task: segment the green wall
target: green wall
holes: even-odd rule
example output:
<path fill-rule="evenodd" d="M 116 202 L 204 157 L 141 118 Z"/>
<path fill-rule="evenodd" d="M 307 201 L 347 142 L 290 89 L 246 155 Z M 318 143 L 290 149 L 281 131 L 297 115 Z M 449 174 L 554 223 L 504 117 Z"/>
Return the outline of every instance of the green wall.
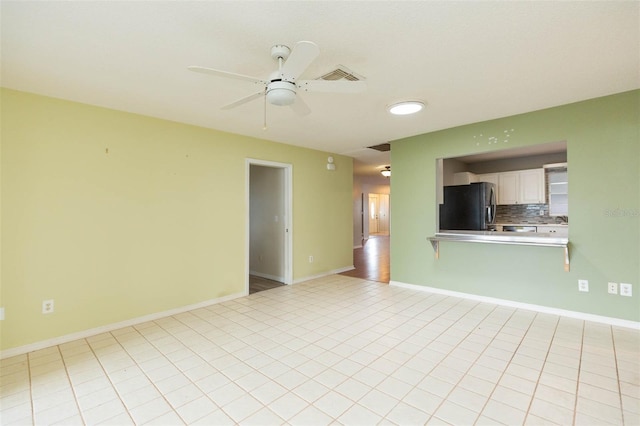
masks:
<path fill-rule="evenodd" d="M 419 285 L 640 322 L 640 90 L 620 94 L 510 117 L 449 129 L 392 142 L 392 184 L 393 202 L 391 256 L 392 281 Z M 425 239 L 436 232 L 436 159 L 565 140 L 568 146 L 571 271 L 563 271 L 562 250 L 557 248 L 443 242 L 440 246 L 440 259 L 435 259 L 431 244 Z M 632 283 L 633 297 L 607 294 L 607 281 Z M 590 293 L 580 293 L 577 289 L 578 279 L 589 279 Z"/>
<path fill-rule="evenodd" d="M 117 322 L 243 292 L 245 283 L 245 216 L 245 158 L 252 158 L 293 164 L 293 281 L 352 266 L 352 221 L 351 214 L 352 158 L 332 154 L 337 165 L 335 173 L 326 170 L 327 153 L 20 92 L 2 89 L 1 204 L 1 306 L 5 308 L 6 319 L 0 323 L 2 349 L 13 348 Z M 44 299 L 55 299 L 55 313 L 42 315 L 41 304 Z M 312 265 L 307 261 L 310 253 L 316 259 Z"/>

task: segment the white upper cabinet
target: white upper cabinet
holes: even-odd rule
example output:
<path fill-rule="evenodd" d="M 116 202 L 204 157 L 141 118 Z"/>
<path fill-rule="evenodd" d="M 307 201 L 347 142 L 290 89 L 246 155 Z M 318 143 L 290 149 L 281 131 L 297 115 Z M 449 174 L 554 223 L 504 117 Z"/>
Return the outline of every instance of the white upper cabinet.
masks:
<path fill-rule="evenodd" d="M 545 190 L 544 169 L 539 169 L 525 170 L 518 172 L 520 173 L 519 194 L 518 204 L 545 204 Z"/>
<path fill-rule="evenodd" d="M 544 169 L 531 169 L 518 171 L 498 173 L 498 204 L 545 204 L 545 194 Z"/>
<path fill-rule="evenodd" d="M 498 198 L 497 203 L 502 205 L 507 204 L 518 204 L 519 192 L 519 172 L 506 172 L 498 174 Z"/>

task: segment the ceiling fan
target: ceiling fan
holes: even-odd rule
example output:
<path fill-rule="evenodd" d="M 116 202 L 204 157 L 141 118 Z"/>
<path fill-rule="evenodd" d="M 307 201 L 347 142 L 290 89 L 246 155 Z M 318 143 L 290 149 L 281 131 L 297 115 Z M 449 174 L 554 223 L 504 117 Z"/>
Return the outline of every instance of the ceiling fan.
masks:
<path fill-rule="evenodd" d="M 247 81 L 262 87 L 259 91 L 224 106 L 221 109 L 230 109 L 264 96 L 265 101 L 273 105 L 281 106 L 288 105 L 299 115 L 306 115 L 310 113 L 310 109 L 300 96 L 296 96 L 299 91 L 311 92 L 355 93 L 361 92 L 366 89 L 365 81 L 335 80 L 331 81 L 323 80 L 302 80 L 298 79 L 308 67 L 318 56 L 320 52 L 319 48 L 315 43 L 308 41 L 299 41 L 292 50 L 284 45 L 276 45 L 271 48 L 271 57 L 278 62 L 278 69 L 270 74 L 267 79 L 243 75 L 231 72 L 198 66 L 191 66 L 187 68 L 191 71 L 229 78 Z"/>

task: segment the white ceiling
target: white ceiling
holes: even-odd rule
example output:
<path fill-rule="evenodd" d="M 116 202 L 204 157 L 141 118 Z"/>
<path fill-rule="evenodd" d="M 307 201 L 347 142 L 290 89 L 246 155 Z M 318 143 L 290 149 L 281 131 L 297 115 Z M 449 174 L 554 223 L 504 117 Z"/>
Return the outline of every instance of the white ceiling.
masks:
<path fill-rule="evenodd" d="M 256 1 L 118 1 L 16 2 L 3 0 L 1 4 L 1 86 L 46 95 L 355 157 L 357 170 L 379 169 L 389 162 L 388 156 L 364 148 L 408 136 L 640 88 L 640 2 L 534 2 Z M 256 91 L 250 83 L 189 72 L 186 66 L 198 65 L 266 78 L 277 66 L 269 55 L 272 44 L 294 45 L 299 40 L 314 41 L 322 53 L 301 78 L 314 79 L 342 64 L 365 78 L 369 89 L 361 95 L 305 93 L 304 98 L 313 113 L 302 118 L 286 107 L 268 106 L 268 130 L 263 130 L 263 101 L 257 100 L 228 111 L 219 107 Z M 387 114 L 385 106 L 406 98 L 426 101 L 428 107 L 418 115 L 398 117 Z"/>

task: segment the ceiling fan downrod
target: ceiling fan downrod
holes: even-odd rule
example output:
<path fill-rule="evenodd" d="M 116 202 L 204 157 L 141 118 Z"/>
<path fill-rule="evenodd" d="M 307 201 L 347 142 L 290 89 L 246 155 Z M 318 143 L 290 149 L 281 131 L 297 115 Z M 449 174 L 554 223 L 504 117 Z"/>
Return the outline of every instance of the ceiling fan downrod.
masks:
<path fill-rule="evenodd" d="M 284 106 L 293 104 L 296 99 L 296 87 L 295 83 L 284 79 L 282 71 L 284 61 L 288 58 L 291 51 L 287 46 L 281 45 L 276 45 L 272 47 L 271 54 L 272 58 L 278 60 L 278 70 L 271 74 L 270 81 L 267 85 L 266 93 L 266 97 L 269 103 L 278 106 Z"/>

